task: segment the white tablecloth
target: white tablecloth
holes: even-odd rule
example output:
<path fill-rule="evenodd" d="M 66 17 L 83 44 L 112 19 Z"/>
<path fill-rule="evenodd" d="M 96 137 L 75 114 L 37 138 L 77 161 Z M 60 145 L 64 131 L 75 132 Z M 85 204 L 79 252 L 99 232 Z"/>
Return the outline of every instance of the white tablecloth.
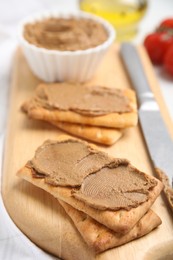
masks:
<path fill-rule="evenodd" d="M 3 145 L 5 129 L 5 121 L 8 104 L 9 91 L 11 71 L 12 61 L 14 52 L 18 44 L 17 35 L 17 26 L 19 21 L 28 14 L 42 10 L 49 9 L 53 9 L 74 10 L 78 7 L 77 0 L 21 0 L 1 0 L 0 3 L 0 166 L 2 166 Z M 0 195 L 0 259 L 5 260 L 9 260 L 42 259 L 40 260 L 57 259 L 52 256 L 44 252 L 35 245 L 24 235 L 20 231 L 11 220 L 6 211 L 3 204 L 2 198 Z M 149 5 L 147 13 L 140 25 L 139 33 L 133 41 L 136 43 L 141 43 L 147 33 L 152 31 L 153 28 L 164 18 L 173 16 L 173 0 L 149 0 Z M 164 75 L 161 68 L 155 69 L 160 85 L 160 87 L 172 118 L 173 120 L 173 79 L 166 74 Z"/>

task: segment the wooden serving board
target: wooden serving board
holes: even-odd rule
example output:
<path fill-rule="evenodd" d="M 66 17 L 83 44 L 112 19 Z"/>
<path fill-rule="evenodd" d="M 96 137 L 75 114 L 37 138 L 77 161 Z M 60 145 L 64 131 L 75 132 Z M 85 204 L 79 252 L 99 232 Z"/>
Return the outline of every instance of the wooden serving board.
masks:
<path fill-rule="evenodd" d="M 44 191 L 16 177 L 16 173 L 27 161 L 33 157 L 35 149 L 47 139 L 56 139 L 58 135 L 64 133 L 51 126 L 46 123 L 34 121 L 29 119 L 21 112 L 20 107 L 23 102 L 32 95 L 35 88 L 40 81 L 32 74 L 20 49 L 16 53 L 14 65 L 10 104 L 4 155 L 3 176 L 3 199 L 7 210 L 14 223 L 20 228 L 22 232 L 36 244 L 48 252 L 64 259 L 97 259 L 101 260 L 116 259 L 122 260 L 126 259 L 130 260 L 145 259 L 165 259 L 166 255 L 172 254 L 170 259 L 173 259 L 173 220 L 171 212 L 165 203 L 164 197 L 160 196 L 154 204 L 152 208 L 161 218 L 163 222 L 162 225 L 148 235 L 119 247 L 107 251 L 95 257 L 84 242 L 69 218 L 59 204 L 58 201 Z M 149 174 L 154 174 L 141 131 L 139 126 L 126 130 L 123 137 L 116 144 L 109 148 L 101 147 L 113 156 L 128 158 L 135 167 Z M 101 64 L 95 76 L 90 83 L 120 87 L 130 87 L 129 81 L 124 69 L 118 53 L 118 46 L 113 45 Z M 139 46 L 139 52 L 143 63 L 152 89 L 160 106 L 167 125 L 173 137 L 173 127 L 165 106 L 155 77 L 151 65 L 143 48 Z"/>

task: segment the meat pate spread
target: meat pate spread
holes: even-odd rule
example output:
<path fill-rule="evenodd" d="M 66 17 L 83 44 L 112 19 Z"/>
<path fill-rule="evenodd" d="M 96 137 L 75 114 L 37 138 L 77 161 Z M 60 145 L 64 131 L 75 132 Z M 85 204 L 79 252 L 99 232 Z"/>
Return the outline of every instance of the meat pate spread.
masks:
<path fill-rule="evenodd" d="M 27 164 L 27 167 L 32 168 L 33 178 L 44 178 L 45 182 L 53 186 L 63 186 L 72 188 L 72 195 L 78 199 L 83 201 L 90 206 L 101 210 L 108 209 L 113 210 L 124 209 L 128 210 L 131 208 L 136 207 L 149 199 L 149 190 L 157 185 L 157 181 L 151 178 L 142 172 L 131 166 L 131 164 L 125 159 L 117 159 L 109 156 L 105 153 L 97 150 L 93 148 L 86 143 L 85 142 L 73 139 L 63 141 L 47 141 L 40 147 L 36 150 L 34 158 Z"/>
<path fill-rule="evenodd" d="M 25 25 L 23 34 L 25 39 L 30 43 L 38 47 L 49 49 L 65 51 L 69 51 L 84 50 L 90 48 L 95 47 L 101 44 L 107 40 L 108 35 L 104 27 L 99 23 L 95 21 L 90 19 L 74 18 L 64 19 L 66 18 L 48 18 L 41 21 L 37 21 L 33 23 L 29 23 Z"/>
<path fill-rule="evenodd" d="M 80 84 L 60 83 L 53 84 L 42 84 L 38 86 L 36 90 L 36 94 L 34 98 L 34 106 L 40 106 L 50 110 L 57 109 L 63 111 L 72 111 L 83 115 L 92 116 L 97 116 L 104 115 L 112 113 L 127 113 L 132 111 L 133 109 L 129 99 L 124 93 L 122 89 L 111 88 L 99 86 L 81 86 Z"/>

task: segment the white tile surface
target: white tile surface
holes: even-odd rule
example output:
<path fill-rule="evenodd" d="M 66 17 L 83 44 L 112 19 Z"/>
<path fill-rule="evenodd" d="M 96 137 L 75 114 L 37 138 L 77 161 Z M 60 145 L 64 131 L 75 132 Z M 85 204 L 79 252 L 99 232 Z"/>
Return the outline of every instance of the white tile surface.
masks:
<path fill-rule="evenodd" d="M 59 8 L 68 10 L 77 9 L 77 0 L 22 0 L 1 0 L 0 3 L 0 120 L 0 167 L 2 162 L 2 151 L 5 127 L 5 119 L 8 102 L 8 95 L 11 71 L 12 59 L 14 51 L 17 45 L 16 29 L 19 21 L 28 14 L 44 9 Z M 12 260 L 39 259 L 43 260 L 56 259 L 44 252 L 36 246 L 20 232 L 10 219 L 3 205 L 2 199 L 0 196 L 0 259 L 5 260 Z M 142 43 L 145 35 L 155 27 L 159 21 L 168 16 L 173 16 L 173 0 L 149 0 L 149 6 L 147 14 L 141 23 L 139 33 L 134 40 L 135 43 Z M 159 80 L 161 89 L 172 118 L 173 120 L 173 79 L 163 74 L 162 70 L 156 68 L 156 73 Z"/>

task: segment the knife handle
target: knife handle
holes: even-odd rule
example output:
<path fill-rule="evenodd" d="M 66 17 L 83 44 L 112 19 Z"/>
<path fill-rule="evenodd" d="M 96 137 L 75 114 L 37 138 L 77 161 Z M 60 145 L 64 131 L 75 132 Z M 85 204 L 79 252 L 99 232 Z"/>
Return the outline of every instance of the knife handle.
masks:
<path fill-rule="evenodd" d="M 150 89 L 148 81 L 146 76 L 138 53 L 136 48 L 133 44 L 124 42 L 126 43 L 122 43 L 120 50 L 120 54 L 121 54 L 124 65 L 128 72 L 128 74 L 137 94 L 138 100 L 140 105 L 144 104 L 146 101 L 151 103 L 155 103 L 155 99 L 153 94 Z"/>

